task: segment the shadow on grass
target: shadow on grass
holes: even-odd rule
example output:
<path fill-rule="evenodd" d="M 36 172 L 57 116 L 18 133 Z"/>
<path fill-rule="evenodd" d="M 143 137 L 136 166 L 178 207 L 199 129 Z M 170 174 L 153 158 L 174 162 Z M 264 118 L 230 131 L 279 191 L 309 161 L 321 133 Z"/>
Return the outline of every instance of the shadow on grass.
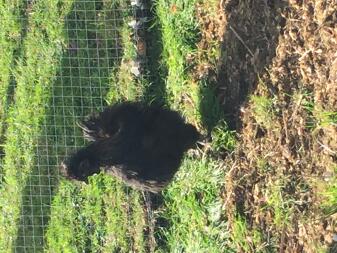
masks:
<path fill-rule="evenodd" d="M 108 91 L 110 72 L 120 60 L 120 49 L 117 28 L 121 25 L 122 19 L 118 16 L 122 14 L 111 6 L 104 6 L 103 1 L 88 1 L 78 0 L 73 5 L 72 10 L 65 19 L 65 32 L 67 47 L 62 56 L 59 69 L 51 90 L 50 101 L 46 111 L 46 117 L 42 123 L 41 133 L 37 134 L 38 142 L 35 159 L 36 165 L 29 177 L 23 193 L 18 235 L 14 247 L 17 252 L 42 252 L 45 245 L 45 236 L 49 219 L 53 197 L 56 193 L 59 179 L 59 165 L 63 159 L 76 149 L 84 145 L 82 134 L 75 123 L 93 111 L 101 110 L 105 103 L 103 99 Z"/>
<path fill-rule="evenodd" d="M 147 54 L 147 58 L 148 78 L 150 85 L 146 87 L 143 95 L 145 102 L 161 105 L 166 104 L 166 91 L 165 76 L 167 76 L 167 70 L 164 64 L 161 64 L 161 54 L 163 50 L 162 37 L 160 29 L 160 25 L 155 20 L 155 8 L 149 6 L 149 11 L 147 15 L 150 20 L 149 22 L 149 26 L 146 36 Z"/>
<path fill-rule="evenodd" d="M 210 131 L 218 121 L 224 118 L 228 124 L 229 128 L 233 130 L 238 130 L 241 128 L 240 117 L 240 107 L 246 103 L 250 95 L 254 90 L 258 79 L 258 75 L 271 63 L 272 59 L 275 55 L 275 51 L 278 44 L 278 37 L 284 25 L 284 20 L 279 13 L 286 7 L 285 3 L 277 3 L 277 1 L 259 1 L 252 3 L 246 1 L 236 0 L 231 1 L 227 1 L 224 8 L 228 22 L 225 31 L 222 45 L 220 61 L 218 65 L 217 82 L 216 89 L 211 85 L 204 85 L 200 92 L 200 96 L 203 98 L 200 105 L 202 116 L 202 120 Z M 215 104 L 217 99 L 219 99 L 220 105 Z"/>

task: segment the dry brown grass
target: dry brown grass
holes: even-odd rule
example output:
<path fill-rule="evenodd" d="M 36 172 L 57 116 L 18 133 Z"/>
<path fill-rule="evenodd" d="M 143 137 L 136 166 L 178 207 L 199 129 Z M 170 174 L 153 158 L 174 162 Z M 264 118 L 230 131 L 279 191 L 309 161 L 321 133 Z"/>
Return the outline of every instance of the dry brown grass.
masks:
<path fill-rule="evenodd" d="M 253 2 L 238 0 L 236 1 L 223 1 L 223 6 L 219 6 L 217 18 L 205 16 L 200 7 L 199 18 L 204 29 L 199 47 L 209 51 L 208 41 L 217 40 L 223 43 L 222 50 L 217 63 L 210 67 L 201 64 L 195 68 L 200 77 L 210 69 L 218 82 L 219 96 L 229 117 L 240 132 L 240 143 L 233 155 L 226 158 L 225 162 L 230 169 L 226 177 L 226 188 L 223 195 L 226 215 L 234 234 L 237 224 L 237 216 L 244 217 L 247 227 L 244 244 L 236 243 L 241 252 L 323 252 L 327 250 L 333 253 L 333 235 L 337 233 L 336 222 L 336 196 L 333 202 L 323 196 L 336 183 L 337 153 L 337 128 L 336 124 L 337 96 L 337 7 L 336 1 L 290 1 L 281 5 L 263 1 Z M 268 127 L 255 115 L 256 108 L 263 112 L 263 108 L 257 99 L 250 100 L 250 95 L 268 99 L 272 113 Z M 263 235 L 259 240 L 253 240 L 255 231 L 259 231 Z M 204 56 L 199 55 L 200 63 Z M 268 118 L 268 111 L 263 115 Z"/>

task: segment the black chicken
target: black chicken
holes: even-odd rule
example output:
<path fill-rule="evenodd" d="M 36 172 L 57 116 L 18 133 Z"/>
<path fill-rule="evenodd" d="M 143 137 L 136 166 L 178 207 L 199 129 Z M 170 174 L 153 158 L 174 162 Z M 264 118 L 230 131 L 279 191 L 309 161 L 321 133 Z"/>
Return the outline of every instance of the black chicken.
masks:
<path fill-rule="evenodd" d="M 183 119 L 177 112 L 157 106 L 152 105 L 148 106 L 138 102 L 126 102 L 113 105 L 107 108 L 102 112 L 97 115 L 94 115 L 80 125 L 83 131 L 84 137 L 92 142 L 87 146 L 81 149 L 70 157 L 70 159 L 63 163 L 62 168 L 63 173 L 69 178 L 81 181 L 87 181 L 88 176 L 98 173 L 102 170 L 121 179 L 128 185 L 132 187 L 153 192 L 159 192 L 170 182 L 180 165 L 184 152 L 193 147 L 200 135 L 194 126 L 190 124 L 186 124 Z"/>

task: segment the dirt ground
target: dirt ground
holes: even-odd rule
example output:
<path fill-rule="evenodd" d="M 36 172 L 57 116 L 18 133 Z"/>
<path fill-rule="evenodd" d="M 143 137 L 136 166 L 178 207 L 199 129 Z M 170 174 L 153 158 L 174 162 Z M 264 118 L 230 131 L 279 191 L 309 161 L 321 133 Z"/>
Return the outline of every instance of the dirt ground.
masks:
<path fill-rule="evenodd" d="M 218 65 L 211 71 L 209 66 L 201 65 L 196 68 L 200 76 L 213 71 L 213 77 L 217 81 L 219 96 L 231 127 L 239 131 L 239 145 L 235 152 L 224 159 L 230 170 L 226 178 L 226 186 L 223 192 L 225 203 L 224 209 L 229 220 L 230 227 L 233 231 L 238 215 L 244 218 L 247 223 L 249 232 L 245 234 L 247 248 L 239 245 L 241 252 L 319 252 L 326 249 L 330 252 L 337 252 L 336 240 L 333 239 L 337 232 L 336 195 L 331 203 L 323 193 L 333 184 L 336 188 L 337 134 L 336 118 L 337 104 L 337 3 L 333 1 L 254 1 L 230 0 L 222 1 L 215 17 L 209 17 L 199 7 L 199 18 L 204 29 L 199 47 L 206 50 L 210 47 L 208 41 L 217 39 L 223 43 Z M 255 230 L 263 235 L 259 240 L 254 239 Z"/>

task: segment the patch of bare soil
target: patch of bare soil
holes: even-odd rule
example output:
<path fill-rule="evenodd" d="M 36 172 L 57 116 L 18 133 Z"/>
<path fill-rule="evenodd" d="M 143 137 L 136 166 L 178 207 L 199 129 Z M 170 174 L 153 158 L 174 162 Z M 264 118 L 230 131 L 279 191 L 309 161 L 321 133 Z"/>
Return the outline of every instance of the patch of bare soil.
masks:
<path fill-rule="evenodd" d="M 336 122 L 337 100 L 337 2 L 332 0 L 300 1 L 284 1 L 282 5 L 275 1 L 256 1 L 230 0 L 223 1 L 217 18 L 209 19 L 199 13 L 205 29 L 200 47 L 207 48 L 207 36 L 216 37 L 223 42 L 222 54 L 215 72 L 218 82 L 219 97 L 223 103 L 225 112 L 232 120 L 233 126 L 239 126 L 239 145 L 235 152 L 224 161 L 230 169 L 226 177 L 226 186 L 223 192 L 225 203 L 225 210 L 231 229 L 235 231 L 235 222 L 238 216 L 243 217 L 247 222 L 249 232 L 245 234 L 246 242 L 237 244 L 242 252 L 322 252 L 319 250 L 337 251 L 333 238 L 337 233 L 337 203 L 330 202 L 323 193 L 336 182 L 337 154 L 337 129 Z M 267 111 L 263 102 L 248 100 L 251 94 L 269 101 Z M 257 232 L 261 234 L 261 238 L 256 236 Z"/>

